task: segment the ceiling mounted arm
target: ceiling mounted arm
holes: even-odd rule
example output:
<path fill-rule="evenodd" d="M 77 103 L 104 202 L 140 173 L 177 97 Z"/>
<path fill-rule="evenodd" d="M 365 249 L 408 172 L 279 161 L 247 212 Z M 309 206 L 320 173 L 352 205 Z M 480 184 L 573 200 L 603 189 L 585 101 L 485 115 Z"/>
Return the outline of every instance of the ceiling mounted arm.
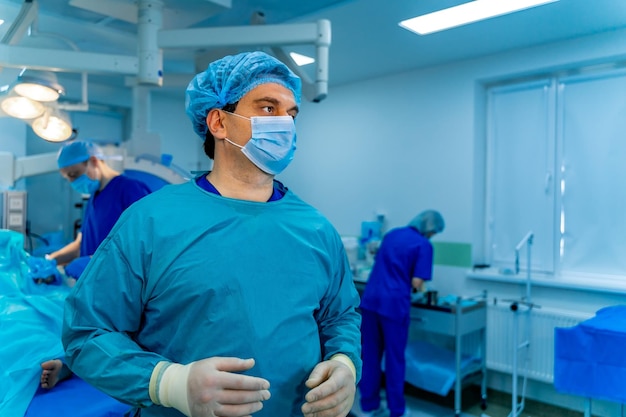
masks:
<path fill-rule="evenodd" d="M 30 26 L 35 20 L 37 18 L 38 10 L 38 5 L 37 0 L 25 0 L 15 20 L 5 34 L 0 43 L 8 45 L 16 45 L 23 38 Z"/>
<path fill-rule="evenodd" d="M 138 5 L 138 74 L 137 79 L 140 84 L 162 86 L 163 80 L 163 54 L 157 43 L 158 34 L 162 27 L 163 11 L 163 3 L 158 0 L 139 0 Z"/>
<path fill-rule="evenodd" d="M 309 100 L 313 102 L 319 102 L 326 98 L 328 91 L 328 80 L 329 48 L 331 41 L 331 30 L 330 21 L 326 20 L 317 21 L 319 37 L 315 43 L 316 47 L 316 59 L 315 57 L 316 66 L 315 81 L 312 81 L 309 76 L 300 66 L 296 64 L 292 57 L 281 47 L 271 47 L 270 49 L 273 55 L 288 65 L 302 80 L 302 94 Z"/>
<path fill-rule="evenodd" d="M 163 0 L 138 0 L 137 5 L 138 41 L 137 56 L 130 56 L 21 47 L 15 45 L 37 17 L 37 0 L 25 0 L 19 24 L 14 24 L 10 34 L 4 37 L 5 44 L 0 43 L 0 67 L 28 67 L 33 69 L 75 72 L 84 72 L 83 84 L 86 84 L 86 73 L 135 75 L 137 84 L 163 86 L 163 48 L 191 48 L 198 49 L 232 47 L 247 47 L 272 48 L 274 54 L 289 66 L 303 80 L 303 95 L 311 101 L 318 102 L 326 97 L 328 89 L 329 48 L 331 41 L 331 22 L 325 19 L 312 23 L 224 27 L 169 30 L 162 30 L 163 8 Z M 290 45 L 313 45 L 316 49 L 316 68 L 314 81 L 278 47 Z M 75 110 L 85 108 L 86 92 L 83 88 L 83 102 L 78 105 L 65 104 Z"/>
<path fill-rule="evenodd" d="M 86 72 L 98 74 L 113 74 L 136 75 L 138 66 L 138 58 L 131 56 L 60 50 L 0 45 L 0 67 L 19 68 L 26 67 L 38 70 L 66 71 L 71 72 Z"/>
<path fill-rule="evenodd" d="M 210 48 L 244 46 L 257 46 L 270 47 L 275 54 L 277 58 L 289 65 L 303 80 L 303 93 L 310 101 L 319 102 L 327 96 L 328 86 L 329 47 L 331 43 L 331 25 L 329 20 L 323 19 L 313 23 L 268 25 L 223 27 L 215 28 L 201 28 L 177 30 L 160 31 L 158 35 L 158 44 L 160 48 Z M 279 48 L 280 46 L 313 44 L 316 48 L 316 72 L 314 82 L 294 63 L 292 59 Z"/>
<path fill-rule="evenodd" d="M 42 35 L 46 37 L 53 37 L 61 40 L 70 45 L 73 51 L 17 46 L 27 31 L 32 29 L 37 19 L 38 9 L 38 0 L 24 0 L 18 15 L 0 42 L 0 67 L 19 68 L 27 67 L 34 70 L 79 72 L 104 73 L 134 75 L 138 73 L 138 61 L 137 57 L 107 54 L 80 52 L 73 42 L 62 36 L 48 33 Z"/>
<path fill-rule="evenodd" d="M 57 158 L 57 152 L 48 153 L 21 157 L 15 157 L 15 155 L 9 152 L 0 152 L 0 188 L 9 188 L 15 186 L 15 182 L 22 178 L 42 174 L 58 171 Z"/>

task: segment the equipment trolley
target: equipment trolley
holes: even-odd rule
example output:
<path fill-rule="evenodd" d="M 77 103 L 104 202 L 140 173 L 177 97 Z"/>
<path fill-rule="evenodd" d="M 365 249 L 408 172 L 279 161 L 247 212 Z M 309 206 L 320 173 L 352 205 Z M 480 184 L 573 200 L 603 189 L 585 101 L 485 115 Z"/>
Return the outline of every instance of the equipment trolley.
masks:
<path fill-rule="evenodd" d="M 452 339 L 454 346 L 453 353 L 445 348 L 440 348 L 429 344 L 436 353 L 430 356 L 437 359 L 436 364 L 428 364 L 427 371 L 419 370 L 415 371 L 429 374 L 416 377 L 420 381 L 432 381 L 435 370 L 442 374 L 449 373 L 449 386 L 454 385 L 454 404 L 456 417 L 461 415 L 461 396 L 463 387 L 473 383 L 479 383 L 481 387 L 482 408 L 486 409 L 486 386 L 487 382 L 486 353 L 486 292 L 479 297 L 465 299 L 455 296 L 453 302 L 440 302 L 434 305 L 418 302 L 412 303 L 410 340 L 414 340 L 416 335 L 426 335 L 431 334 L 443 336 L 443 340 Z M 423 389 L 432 390 L 414 383 L 416 378 L 411 377 L 416 374 L 410 367 L 412 362 L 423 363 L 430 360 L 427 354 L 423 356 L 423 351 L 410 352 L 412 344 L 410 341 L 407 350 L 407 375 L 406 382 Z M 416 357 L 415 361 L 411 361 L 410 356 L 414 353 Z M 446 391 L 437 393 L 441 395 L 448 395 Z M 422 348 L 427 345 L 421 344 Z"/>

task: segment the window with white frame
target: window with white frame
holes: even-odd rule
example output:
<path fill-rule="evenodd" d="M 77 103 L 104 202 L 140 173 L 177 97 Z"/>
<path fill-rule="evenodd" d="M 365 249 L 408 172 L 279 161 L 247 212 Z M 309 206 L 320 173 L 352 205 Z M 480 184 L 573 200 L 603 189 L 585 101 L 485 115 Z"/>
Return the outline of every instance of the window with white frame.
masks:
<path fill-rule="evenodd" d="M 626 70 L 613 70 L 580 75 L 548 77 L 544 79 L 489 87 L 487 93 L 487 150 L 485 230 L 485 246 L 490 263 L 497 267 L 513 267 L 516 247 L 529 231 L 533 232 L 531 270 L 557 276 L 626 277 Z"/>

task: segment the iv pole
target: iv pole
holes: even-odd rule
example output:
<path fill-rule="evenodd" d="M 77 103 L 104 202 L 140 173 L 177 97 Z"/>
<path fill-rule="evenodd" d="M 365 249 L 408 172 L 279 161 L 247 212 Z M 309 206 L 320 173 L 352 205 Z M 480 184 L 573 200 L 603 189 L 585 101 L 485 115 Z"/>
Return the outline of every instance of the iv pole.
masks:
<path fill-rule="evenodd" d="M 533 232 L 529 231 L 516 246 L 515 251 L 515 273 L 519 274 L 519 254 L 525 244 L 527 248 L 526 287 L 526 295 L 520 300 L 513 300 L 510 308 L 514 315 L 513 348 L 513 354 L 512 395 L 512 410 L 508 417 L 518 417 L 523 411 L 525 404 L 525 397 L 528 371 L 527 366 L 524 371 L 521 398 L 518 403 L 518 360 L 519 350 L 525 349 L 525 361 L 527 365 L 529 359 L 530 337 L 530 313 L 533 307 L 539 307 L 532 303 L 531 296 L 531 248 L 534 236 Z M 518 334 L 520 306 L 524 307 L 524 312 L 527 314 L 525 326 L 525 334 L 526 340 L 519 344 L 518 339 Z"/>

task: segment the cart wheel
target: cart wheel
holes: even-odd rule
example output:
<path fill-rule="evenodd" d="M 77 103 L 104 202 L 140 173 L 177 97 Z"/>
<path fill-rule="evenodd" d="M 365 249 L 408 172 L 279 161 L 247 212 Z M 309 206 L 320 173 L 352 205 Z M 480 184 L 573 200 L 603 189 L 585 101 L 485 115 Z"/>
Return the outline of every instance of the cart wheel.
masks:
<path fill-rule="evenodd" d="M 482 400 L 481 402 L 481 406 L 480 406 L 483 411 L 487 409 L 487 405 L 485 400 Z"/>

